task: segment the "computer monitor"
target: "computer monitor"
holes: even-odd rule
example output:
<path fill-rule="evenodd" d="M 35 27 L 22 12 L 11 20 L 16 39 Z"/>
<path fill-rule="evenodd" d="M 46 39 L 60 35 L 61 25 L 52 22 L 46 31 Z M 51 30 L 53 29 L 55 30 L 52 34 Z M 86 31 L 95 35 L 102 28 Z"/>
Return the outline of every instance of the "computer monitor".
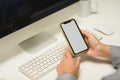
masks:
<path fill-rule="evenodd" d="M 43 30 L 50 27 L 51 26 L 57 23 L 57 24 L 71 15 L 72 15 L 76 12 L 72 12 L 70 9 L 66 8 L 65 8 L 73 3 L 77 2 L 79 0 L 11 0 L 0 0 L 0 46 L 0 52 L 7 50 L 23 41 L 37 34 Z M 71 6 L 71 9 L 75 9 L 75 6 Z M 64 7 L 65 9 L 63 9 Z M 64 17 L 63 15 L 64 13 Z M 62 11 L 59 11 L 60 10 Z"/>

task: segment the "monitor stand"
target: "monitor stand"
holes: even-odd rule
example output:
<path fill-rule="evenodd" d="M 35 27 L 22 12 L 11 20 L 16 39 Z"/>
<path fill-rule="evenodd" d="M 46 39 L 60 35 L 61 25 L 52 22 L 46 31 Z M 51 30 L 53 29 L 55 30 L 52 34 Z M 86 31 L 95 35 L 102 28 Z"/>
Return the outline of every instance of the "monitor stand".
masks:
<path fill-rule="evenodd" d="M 56 28 L 54 27 L 51 29 L 49 29 L 45 31 L 41 32 L 38 34 L 24 41 L 19 44 L 22 49 L 27 52 L 31 54 L 37 53 L 38 52 L 48 46 L 56 42 L 57 40 L 57 39 L 54 35 L 58 33 L 60 31 Z"/>

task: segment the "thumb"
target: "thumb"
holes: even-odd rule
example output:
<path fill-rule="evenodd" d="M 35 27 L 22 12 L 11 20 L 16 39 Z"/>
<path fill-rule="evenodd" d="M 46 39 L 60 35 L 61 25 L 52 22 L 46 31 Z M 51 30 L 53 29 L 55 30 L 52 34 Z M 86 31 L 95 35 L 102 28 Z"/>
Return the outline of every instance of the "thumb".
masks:
<path fill-rule="evenodd" d="M 81 57 L 77 57 L 75 64 L 76 68 L 79 68 L 80 64 Z"/>

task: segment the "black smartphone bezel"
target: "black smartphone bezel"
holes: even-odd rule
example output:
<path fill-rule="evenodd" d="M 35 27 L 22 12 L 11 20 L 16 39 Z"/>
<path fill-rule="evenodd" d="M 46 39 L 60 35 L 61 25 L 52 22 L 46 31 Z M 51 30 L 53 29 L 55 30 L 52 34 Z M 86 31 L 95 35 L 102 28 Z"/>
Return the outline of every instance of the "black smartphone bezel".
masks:
<path fill-rule="evenodd" d="M 74 55 L 77 55 L 88 50 L 89 48 L 86 42 L 80 29 L 78 26 L 77 21 L 76 23 L 75 19 L 71 19 L 69 20 L 68 20 L 64 22 L 63 21 L 60 25 L 63 32 L 68 42 L 68 43 L 70 46 Z M 72 21 L 73 20 L 74 21 L 80 33 L 81 34 L 84 41 L 87 47 L 88 48 L 80 52 L 76 53 L 74 51 L 71 44 L 70 43 L 70 42 L 67 37 L 65 33 L 63 27 L 62 29 L 62 24 L 66 24 Z"/>

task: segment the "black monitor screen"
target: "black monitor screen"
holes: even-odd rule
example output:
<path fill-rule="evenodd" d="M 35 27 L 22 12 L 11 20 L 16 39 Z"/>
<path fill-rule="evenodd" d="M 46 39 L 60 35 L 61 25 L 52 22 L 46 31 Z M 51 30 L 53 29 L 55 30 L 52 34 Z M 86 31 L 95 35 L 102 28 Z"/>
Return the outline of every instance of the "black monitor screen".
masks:
<path fill-rule="evenodd" d="M 54 12 L 59 10 L 79 0 L 0 0 L 0 38 L 1 38 L 11 33 L 28 25 L 36 21 L 53 13 Z"/>

